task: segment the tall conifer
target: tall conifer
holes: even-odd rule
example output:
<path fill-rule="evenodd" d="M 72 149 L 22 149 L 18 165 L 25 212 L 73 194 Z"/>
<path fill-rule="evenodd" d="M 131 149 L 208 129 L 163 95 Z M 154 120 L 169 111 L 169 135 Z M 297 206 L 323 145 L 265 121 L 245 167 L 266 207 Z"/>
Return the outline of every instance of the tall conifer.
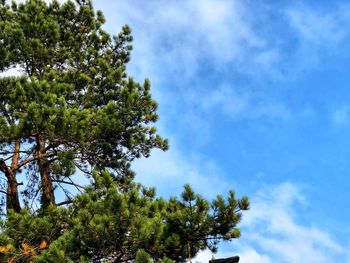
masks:
<path fill-rule="evenodd" d="M 229 240 L 241 236 L 237 224 L 241 221 L 242 213 L 250 207 L 247 197 L 237 198 L 232 190 L 226 198 L 219 196 L 211 202 L 198 195 L 187 184 L 180 199 L 173 197 L 168 200 L 155 196 L 155 191 L 134 182 L 130 164 L 136 158 L 149 155 L 153 148 L 167 149 L 167 142 L 157 134 L 154 124 L 158 120 L 157 103 L 151 98 L 149 81 L 139 84 L 126 74 L 126 64 L 130 58 L 132 36 L 129 26 L 124 26 L 118 36 L 111 36 L 101 28 L 105 20 L 101 11 L 94 12 L 91 0 L 67 1 L 61 4 L 56 1 L 28 0 L 20 4 L 6 4 L 4 0 L 0 0 L 0 73 L 14 68 L 21 74 L 10 77 L 0 77 L 0 171 L 3 176 L 1 192 L 5 198 L 7 212 L 0 222 L 0 262 L 161 262 L 165 263 L 182 262 L 194 257 L 202 250 L 209 249 L 215 252 L 220 240 Z M 66 191 L 65 184 L 81 188 L 81 193 L 62 202 L 57 203 L 57 186 Z M 82 187 L 71 179 L 76 173 L 88 175 L 92 182 Z M 31 205 L 38 203 L 36 196 L 40 197 L 40 206 L 35 210 Z"/>
<path fill-rule="evenodd" d="M 26 173 L 29 180 L 35 180 L 39 174 L 39 185 L 31 184 L 34 189 L 26 189 L 27 195 L 41 188 L 41 200 L 43 207 L 55 204 L 55 186 L 68 181 L 77 168 L 88 172 L 94 169 L 111 169 L 117 180 L 123 180 L 133 177 L 129 167 L 131 160 L 142 155 L 148 156 L 152 148 L 167 149 L 167 142 L 158 136 L 152 124 L 158 117 L 156 113 L 157 103 L 151 98 L 149 80 L 140 85 L 125 73 L 126 63 L 130 60 L 131 42 L 130 28 L 126 25 L 119 35 L 112 37 L 101 28 L 104 22 L 104 18 L 101 12 L 94 12 L 91 1 L 64 2 L 61 6 L 56 0 L 48 4 L 41 0 L 30 0 L 22 4 L 0 5 L 0 41 L 1 45 L 0 70 L 5 71 L 11 68 L 17 68 L 22 74 L 18 77 L 0 77 L 0 124 L 1 170 L 6 176 L 8 183 L 8 206 L 19 212 L 17 173 Z"/>

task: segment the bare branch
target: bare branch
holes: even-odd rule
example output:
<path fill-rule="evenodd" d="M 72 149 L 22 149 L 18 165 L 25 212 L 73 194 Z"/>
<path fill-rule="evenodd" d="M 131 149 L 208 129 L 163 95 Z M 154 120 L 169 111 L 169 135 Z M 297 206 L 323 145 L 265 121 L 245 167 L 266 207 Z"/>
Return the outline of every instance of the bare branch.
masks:
<path fill-rule="evenodd" d="M 70 204 L 74 203 L 73 202 L 73 200 L 67 200 L 56 204 L 56 206 L 60 206 Z"/>
<path fill-rule="evenodd" d="M 6 165 L 8 164 L 6 164 L 4 159 L 0 159 L 0 171 L 4 173 L 5 174 L 7 174 L 9 170 L 8 166 Z"/>
<path fill-rule="evenodd" d="M 81 185 L 75 183 L 71 181 L 71 182 L 66 181 L 62 180 L 55 179 L 51 181 L 54 181 L 52 182 L 62 183 L 74 186 L 77 188 L 84 189 L 85 187 Z"/>
<path fill-rule="evenodd" d="M 7 195 L 9 194 L 5 191 L 3 190 L 2 190 L 0 190 L 0 193 Z"/>
<path fill-rule="evenodd" d="M 1 155 L 13 154 L 18 152 L 19 153 L 24 153 L 29 154 L 30 153 L 29 149 L 28 151 L 1 151 L 0 154 Z"/>
<path fill-rule="evenodd" d="M 51 157 L 55 155 L 52 154 L 43 154 L 45 155 L 38 156 L 34 156 L 25 160 L 20 163 L 15 167 L 13 168 L 16 170 L 29 163 L 40 159 L 45 157 L 48 158 L 46 157 Z"/>

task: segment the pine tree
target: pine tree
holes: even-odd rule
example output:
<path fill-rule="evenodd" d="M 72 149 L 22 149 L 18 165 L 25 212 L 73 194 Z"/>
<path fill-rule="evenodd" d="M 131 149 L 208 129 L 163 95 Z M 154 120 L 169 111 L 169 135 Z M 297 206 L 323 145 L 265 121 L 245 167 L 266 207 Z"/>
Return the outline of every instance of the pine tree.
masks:
<path fill-rule="evenodd" d="M 157 120 L 157 103 L 152 99 L 148 79 L 141 85 L 126 74 L 126 64 L 130 58 L 132 36 L 129 26 L 124 26 L 118 36 L 111 36 L 101 28 L 105 20 L 101 11 L 94 12 L 91 0 L 68 1 L 62 4 L 54 0 L 47 4 L 44 0 L 29 0 L 20 4 L 6 4 L 4 0 L 0 0 L 0 72 L 16 68 L 22 73 L 18 76 L 0 78 L 0 172 L 4 177 L 1 192 L 5 198 L 6 212 L 0 225 L 0 262 L 183 262 L 187 259 L 195 257 L 200 250 L 209 249 L 215 252 L 220 241 L 240 237 L 238 226 L 243 212 L 250 207 L 247 197 L 237 198 L 232 190 L 226 198 L 219 196 L 211 202 L 194 192 L 187 184 L 180 199 L 173 197 L 168 200 L 156 196 L 155 189 L 142 186 L 133 180 L 134 174 L 130 167 L 131 161 L 142 156 L 148 157 L 153 148 L 167 149 L 167 142 L 157 134 L 154 124 Z M 81 188 L 81 193 L 73 197 L 67 193 L 67 200 L 60 202 L 56 201 L 57 186 L 66 191 L 65 184 Z M 91 184 L 84 186 L 79 185 L 71 179 L 77 172 L 90 178 Z M 36 209 L 31 206 L 38 203 L 40 207 Z"/>
<path fill-rule="evenodd" d="M 3 254 L 3 260 L 8 260 L 16 258 L 18 263 L 21 257 L 28 262 L 28 258 L 34 262 L 102 262 L 133 262 L 136 258 L 136 262 L 182 262 L 197 255 L 200 250 L 209 249 L 215 252 L 220 240 L 229 240 L 241 236 L 237 225 L 241 219 L 241 212 L 249 208 L 249 203 L 246 197 L 236 199 L 232 191 L 227 198 L 219 196 L 210 203 L 199 195 L 195 194 L 189 186 L 185 187 L 181 199 L 173 198 L 166 200 L 155 196 L 155 191 L 132 182 L 127 191 L 123 191 L 108 171 L 98 175 L 95 171 L 93 177 L 95 182 L 86 189 L 85 193 L 76 196 L 71 206 L 64 208 L 51 206 L 44 216 L 38 216 L 25 209 L 20 214 L 11 212 L 2 227 L 4 231 L 0 237 L 0 256 L 1 248 L 6 249 L 10 243 L 10 249 Z M 27 249 L 32 248 L 32 254 L 24 253 L 23 243 Z M 49 244 L 48 248 L 40 250 L 40 244 Z"/>
<path fill-rule="evenodd" d="M 112 37 L 100 28 L 105 20 L 101 12 L 94 12 L 91 1 L 67 2 L 61 5 L 56 0 L 48 4 L 41 0 L 30 0 L 22 4 L 0 5 L 0 39 L 1 45 L 0 70 L 5 71 L 14 67 L 20 68 L 21 77 L 0 78 L 0 125 L 0 168 L 7 178 L 8 186 L 8 207 L 20 212 L 20 205 L 17 174 L 25 174 L 31 183 L 24 191 L 25 197 L 33 198 L 41 188 L 41 201 L 44 208 L 55 203 L 55 187 L 60 184 L 71 183 L 70 178 L 77 168 L 89 174 L 92 169 L 112 169 L 117 180 L 125 180 L 134 176 L 129 168 L 131 160 L 142 155 L 148 156 L 152 147 L 167 149 L 167 141 L 160 138 L 151 124 L 159 118 L 156 113 L 157 103 L 151 98 L 149 80 L 141 86 L 125 73 L 125 65 L 130 59 L 131 42 L 130 27 L 124 26 L 120 35 Z"/>

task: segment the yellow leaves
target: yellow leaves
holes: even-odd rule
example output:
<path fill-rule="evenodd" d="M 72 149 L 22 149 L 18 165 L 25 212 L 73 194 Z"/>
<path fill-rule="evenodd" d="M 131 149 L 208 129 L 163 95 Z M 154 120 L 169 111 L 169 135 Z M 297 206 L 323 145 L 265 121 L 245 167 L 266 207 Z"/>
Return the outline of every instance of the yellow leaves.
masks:
<path fill-rule="evenodd" d="M 41 242 L 39 246 L 39 249 L 42 250 L 46 248 L 47 248 L 47 243 L 45 240 Z"/>
<path fill-rule="evenodd" d="M 24 252 L 28 252 L 34 249 L 33 248 L 33 247 L 27 243 L 22 243 L 22 246 L 21 244 L 22 249 Z"/>
<path fill-rule="evenodd" d="M 0 246 L 0 254 L 5 254 L 9 252 L 13 247 L 11 244 L 7 244 L 6 246 Z"/>
<path fill-rule="evenodd" d="M 27 243 L 22 243 L 21 246 L 22 253 L 21 254 L 26 257 L 33 257 L 37 254 L 36 252 L 36 248 Z"/>
<path fill-rule="evenodd" d="M 28 243 L 24 242 L 21 244 L 19 249 L 17 251 L 13 245 L 9 244 L 2 246 L 0 246 L 0 257 L 2 253 L 3 254 L 6 255 L 10 257 L 7 261 L 9 263 L 13 263 L 21 261 L 22 262 L 21 260 L 25 260 L 27 262 L 32 262 L 32 261 L 36 255 L 37 256 L 40 252 L 48 247 L 48 243 L 44 240 L 38 245 L 40 246 L 34 246 Z"/>

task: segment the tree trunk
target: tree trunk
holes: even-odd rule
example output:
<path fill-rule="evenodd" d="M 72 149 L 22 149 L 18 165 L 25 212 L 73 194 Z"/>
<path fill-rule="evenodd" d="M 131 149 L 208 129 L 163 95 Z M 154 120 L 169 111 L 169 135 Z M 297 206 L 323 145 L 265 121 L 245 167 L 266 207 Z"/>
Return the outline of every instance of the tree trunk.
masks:
<path fill-rule="evenodd" d="M 5 175 L 7 179 L 8 184 L 7 189 L 7 193 L 6 202 L 7 210 L 12 209 L 16 212 L 20 212 L 21 208 L 19 200 L 18 189 L 18 184 L 16 178 L 16 169 L 19 159 L 20 143 L 21 142 L 17 141 L 15 143 L 15 147 L 14 154 L 12 157 L 11 167 L 8 167 L 5 161 L 1 159 L 0 162 L 0 171 L 2 171 Z"/>
<path fill-rule="evenodd" d="M 8 209 L 12 209 L 16 212 L 20 212 L 21 210 L 21 208 L 19 200 L 18 189 L 18 185 L 15 172 L 9 169 L 9 173 L 5 176 L 7 176 L 8 184 L 7 205 L 7 211 Z"/>
<path fill-rule="evenodd" d="M 21 208 L 19 200 L 18 189 L 18 184 L 16 178 L 16 171 L 19 159 L 20 144 L 19 140 L 15 142 L 15 147 L 14 154 L 12 158 L 11 167 L 8 167 L 5 161 L 1 159 L 0 162 L 0 171 L 2 171 L 5 175 L 7 179 L 8 184 L 7 189 L 7 195 L 6 202 L 7 210 L 12 209 L 16 212 L 20 212 Z"/>
<path fill-rule="evenodd" d="M 12 158 L 11 167 L 9 172 L 8 183 L 8 190 L 10 194 L 11 198 L 10 202 L 13 209 L 18 213 L 21 209 L 19 200 L 18 189 L 18 185 L 16 177 L 16 172 L 18 164 L 20 157 L 20 142 L 18 139 L 15 143 L 15 145 L 14 154 Z"/>
<path fill-rule="evenodd" d="M 45 140 L 41 138 L 37 138 L 37 144 L 38 164 L 39 172 L 41 177 L 42 193 L 41 201 L 42 205 L 42 208 L 46 208 L 50 205 L 55 205 L 55 199 L 53 186 L 52 181 L 50 176 L 49 163 L 49 162 L 46 156 Z"/>
<path fill-rule="evenodd" d="M 6 202 L 7 210 L 12 209 L 17 212 L 20 212 L 21 209 L 19 200 L 18 189 L 18 185 L 15 172 L 8 167 L 4 160 L 0 159 L 0 169 L 5 175 L 7 179 L 8 184 L 7 191 L 7 195 Z"/>

